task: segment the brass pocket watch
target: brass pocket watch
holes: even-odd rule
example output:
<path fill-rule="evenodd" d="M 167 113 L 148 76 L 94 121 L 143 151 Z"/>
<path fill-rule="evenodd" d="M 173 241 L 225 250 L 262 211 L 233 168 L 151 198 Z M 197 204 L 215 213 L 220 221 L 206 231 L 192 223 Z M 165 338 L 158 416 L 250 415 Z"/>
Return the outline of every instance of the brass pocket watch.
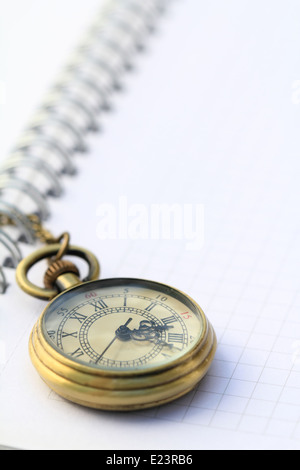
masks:
<path fill-rule="evenodd" d="M 22 289 L 29 294 L 44 300 L 51 300 L 34 327 L 30 336 L 29 347 L 31 359 L 42 379 L 59 395 L 75 403 L 93 408 L 105 410 L 135 410 L 161 405 L 179 398 L 193 389 L 208 371 L 216 350 L 216 336 L 210 323 L 197 303 L 184 293 L 172 287 L 148 280 L 121 278 L 98 280 L 100 270 L 97 258 L 86 249 L 70 246 L 68 233 L 56 240 L 48 236 L 48 244 L 23 260 L 17 270 L 17 282 Z M 44 278 L 45 289 L 35 286 L 28 280 L 28 272 L 32 266 L 43 259 L 48 259 L 49 265 Z M 78 269 L 70 260 L 65 260 L 65 254 L 85 259 L 89 267 L 88 277 L 82 281 Z"/>

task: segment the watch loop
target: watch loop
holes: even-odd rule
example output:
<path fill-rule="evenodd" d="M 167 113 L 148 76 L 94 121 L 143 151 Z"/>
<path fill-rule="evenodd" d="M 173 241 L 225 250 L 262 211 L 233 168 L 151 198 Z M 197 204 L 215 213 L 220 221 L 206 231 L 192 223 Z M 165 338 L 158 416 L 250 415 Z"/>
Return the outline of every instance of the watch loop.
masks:
<path fill-rule="evenodd" d="M 62 245 L 59 243 L 44 246 L 28 256 L 20 262 L 16 272 L 16 280 L 21 289 L 31 296 L 44 300 L 50 300 L 57 296 L 60 291 L 56 288 L 38 287 L 28 279 L 28 273 L 30 269 L 40 261 L 42 260 L 51 258 L 59 253 Z M 64 253 L 65 255 L 74 256 L 83 259 L 88 265 L 89 270 L 87 277 L 82 280 L 81 282 L 93 281 L 99 279 L 100 267 L 98 260 L 95 255 L 88 250 L 87 249 L 75 246 L 68 246 Z"/>

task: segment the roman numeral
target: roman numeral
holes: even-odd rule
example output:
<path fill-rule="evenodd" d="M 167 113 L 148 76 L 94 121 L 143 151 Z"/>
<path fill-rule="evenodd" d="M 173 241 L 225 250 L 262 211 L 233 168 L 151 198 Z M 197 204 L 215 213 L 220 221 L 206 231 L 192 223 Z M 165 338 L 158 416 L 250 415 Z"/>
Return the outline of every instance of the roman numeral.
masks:
<path fill-rule="evenodd" d="M 153 308 L 157 305 L 156 302 L 152 302 L 145 310 L 150 312 Z"/>
<path fill-rule="evenodd" d="M 62 332 L 62 338 L 71 337 L 78 338 L 78 332 L 76 332 L 70 333 Z"/>
<path fill-rule="evenodd" d="M 100 300 L 94 301 L 88 303 L 95 308 L 95 312 L 99 312 L 98 311 L 104 308 L 107 308 L 108 306 L 102 299 L 98 299 Z"/>
<path fill-rule="evenodd" d="M 183 334 L 173 333 L 168 333 L 168 342 L 174 343 L 175 342 L 179 343 L 183 343 L 184 339 L 184 335 Z"/>
<path fill-rule="evenodd" d="M 169 325 L 170 324 L 178 321 L 177 318 L 172 315 L 172 316 L 167 317 L 162 319 L 162 321 L 165 325 Z"/>
<path fill-rule="evenodd" d="M 86 319 L 88 317 L 84 315 L 77 312 L 73 313 L 70 317 L 70 319 L 74 319 L 79 321 L 81 325 Z"/>
<path fill-rule="evenodd" d="M 72 353 L 71 354 L 72 357 L 74 357 L 78 358 L 84 355 L 84 353 L 79 347 L 77 350 Z"/>

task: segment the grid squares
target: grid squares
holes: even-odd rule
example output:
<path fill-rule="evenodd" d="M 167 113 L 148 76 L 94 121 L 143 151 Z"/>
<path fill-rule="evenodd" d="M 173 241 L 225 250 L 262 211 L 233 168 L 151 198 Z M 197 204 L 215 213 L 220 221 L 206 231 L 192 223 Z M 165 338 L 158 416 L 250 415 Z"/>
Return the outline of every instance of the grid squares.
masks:
<path fill-rule="evenodd" d="M 184 417 L 183 422 L 196 425 L 199 426 L 209 426 L 213 418 L 214 414 L 214 410 L 191 406 L 187 409 Z"/>
<path fill-rule="evenodd" d="M 248 346 L 246 349 L 244 349 L 242 354 L 240 358 L 240 364 L 244 364 L 260 366 L 264 366 L 266 362 L 269 355 L 269 351 L 267 350 L 262 350 L 258 348 L 252 348 Z"/>
<path fill-rule="evenodd" d="M 257 382 L 262 372 L 263 368 L 258 366 L 252 365 L 238 364 L 236 367 L 232 377 L 235 379 L 243 380 L 248 381 Z"/>
<path fill-rule="evenodd" d="M 300 429 L 298 424 L 300 417 L 300 401 L 298 391 L 300 384 L 300 375 L 293 360 L 293 345 L 298 337 L 299 322 L 295 321 L 296 317 L 293 300 L 296 295 L 286 295 L 281 290 L 275 298 L 271 293 L 276 280 L 275 273 L 267 275 L 267 283 L 262 270 L 257 278 L 250 273 L 254 266 L 249 257 L 235 257 L 233 261 L 224 255 L 223 260 L 227 260 L 228 265 L 223 265 L 223 271 L 210 268 L 205 279 L 205 270 L 194 271 L 194 277 L 189 278 L 190 284 L 196 293 L 199 280 L 206 300 L 206 313 L 215 326 L 219 342 L 217 351 L 213 364 L 205 378 L 200 382 L 195 390 L 172 405 L 157 410 L 155 417 L 160 419 L 191 424 L 195 426 L 225 429 L 233 431 L 281 437 L 300 438 Z M 237 259 L 248 259 L 248 263 L 242 271 L 236 267 Z M 229 286 L 231 275 L 235 284 Z M 276 263 L 276 270 L 281 266 Z M 239 279 L 239 272 L 244 274 Z"/>
<path fill-rule="evenodd" d="M 257 383 L 257 384 L 253 393 L 253 398 L 270 401 L 277 402 L 282 392 L 282 387 L 281 387 L 277 385 L 261 383 Z"/>
<path fill-rule="evenodd" d="M 221 411 L 217 410 L 214 415 L 211 421 L 210 425 L 214 427 L 223 429 L 232 430 L 237 430 L 240 420 L 242 415 L 233 413 L 228 411 Z"/>
<path fill-rule="evenodd" d="M 294 423 L 289 422 L 283 420 L 271 419 L 268 423 L 266 430 L 266 433 L 270 435 L 278 436 L 283 437 L 290 437 L 293 433 L 294 427 Z"/>
<path fill-rule="evenodd" d="M 248 402 L 248 403 L 246 411 L 246 414 L 250 416 L 267 418 L 272 415 L 273 410 L 275 405 L 271 402 L 266 400 L 261 400 L 253 398 Z"/>
<path fill-rule="evenodd" d="M 239 380 L 231 379 L 226 389 L 226 394 L 233 396 L 249 398 L 252 396 L 255 386 L 255 382 Z"/>
<path fill-rule="evenodd" d="M 238 125 L 231 116 L 227 128 L 228 103 L 221 101 L 223 93 L 215 99 L 216 87 L 212 86 L 213 92 L 209 99 L 212 125 L 210 129 L 206 109 L 199 117 L 200 125 L 206 126 L 199 147 L 194 132 L 180 142 L 181 133 L 165 137 L 162 132 L 158 137 L 159 158 L 155 160 L 155 146 L 148 155 L 146 147 L 152 148 L 145 138 L 145 160 L 150 160 L 155 171 L 147 175 L 149 180 L 156 181 L 158 167 L 164 171 L 162 153 L 178 143 L 184 148 L 184 158 L 175 152 L 168 170 L 172 172 L 172 177 L 165 180 L 160 197 L 169 193 L 174 200 L 180 190 L 186 201 L 205 203 L 206 220 L 205 224 L 206 240 L 201 253 L 185 253 L 183 245 L 165 242 L 154 244 L 147 250 L 148 242 L 124 244 L 123 256 L 114 275 L 141 276 L 176 285 L 192 295 L 204 308 L 216 329 L 219 341 L 217 354 L 210 370 L 194 391 L 165 407 L 140 413 L 150 418 L 209 427 L 271 436 L 290 437 L 300 442 L 300 352 L 297 358 L 297 343 L 300 339 L 300 298 L 298 273 L 296 267 L 297 243 L 299 230 L 288 225 L 298 212 L 297 196 L 298 182 L 293 186 L 294 161 L 286 154 L 276 154 L 275 146 L 282 141 L 289 142 L 290 120 L 280 135 L 278 143 L 273 127 L 262 126 L 264 115 L 257 126 L 258 116 L 264 105 L 278 119 L 278 110 L 271 107 L 277 102 L 277 95 L 251 112 L 251 98 L 248 103 L 247 118 L 240 112 Z M 106 177 L 102 181 L 101 193 L 109 196 L 111 181 L 115 182 L 113 192 L 118 186 L 118 174 L 108 166 Z M 139 186 L 139 174 L 126 182 L 128 187 L 136 185 L 141 194 L 146 186 L 144 178 Z M 214 113 L 223 119 L 216 138 L 216 122 L 212 117 Z M 240 95 L 232 94 L 230 108 L 237 106 Z M 199 76 L 193 81 L 193 74 L 189 74 L 192 88 L 198 89 Z M 195 147 L 195 157 L 189 157 L 190 147 Z M 143 136 L 143 121 L 141 117 L 139 133 Z M 123 120 L 120 125 L 129 133 Z M 174 182 L 180 182 L 174 193 Z M 107 149 L 116 147 L 112 141 Z M 179 111 L 177 119 L 183 124 Z M 167 109 L 163 101 L 160 108 Z M 265 141 L 260 137 L 263 129 Z M 275 145 L 270 150 L 266 145 Z"/>
<path fill-rule="evenodd" d="M 243 415 L 239 424 L 239 430 L 251 433 L 259 434 L 263 433 L 266 427 L 268 421 L 267 418 L 259 416 Z"/>
<path fill-rule="evenodd" d="M 299 323 L 296 315 L 293 301 L 295 294 L 284 295 L 284 291 L 279 289 L 278 295 L 272 296 L 274 286 L 277 278 L 275 270 L 264 276 L 266 272 L 262 270 L 257 278 L 255 264 L 250 262 L 251 256 L 238 256 L 231 258 L 224 255 L 222 269 L 216 269 L 212 263 L 206 274 L 204 263 L 198 271 L 193 263 L 194 271 L 193 276 L 189 277 L 186 286 L 192 286 L 193 293 L 197 293 L 199 284 L 205 300 L 206 312 L 215 327 L 218 338 L 218 348 L 211 368 L 206 376 L 188 396 L 171 405 L 156 411 L 154 418 L 199 426 L 285 438 L 300 439 L 300 401 L 298 392 L 300 385 L 300 366 L 298 372 L 293 356 L 293 345 L 298 338 Z M 248 260 L 241 270 L 237 266 L 239 261 L 243 263 Z M 280 263 L 276 263 L 276 270 L 280 270 Z M 205 254 L 209 261 L 209 248 Z M 230 286 L 230 276 L 233 282 Z"/>
<path fill-rule="evenodd" d="M 261 382 L 267 384 L 272 384 L 282 386 L 287 382 L 289 375 L 289 371 L 275 368 L 267 367 L 265 367 L 262 372 L 260 379 Z"/>
<path fill-rule="evenodd" d="M 300 418 L 300 406 L 296 406 L 284 403 L 277 403 L 273 411 L 272 415 L 275 419 L 282 420 L 290 421 L 296 423 Z"/>

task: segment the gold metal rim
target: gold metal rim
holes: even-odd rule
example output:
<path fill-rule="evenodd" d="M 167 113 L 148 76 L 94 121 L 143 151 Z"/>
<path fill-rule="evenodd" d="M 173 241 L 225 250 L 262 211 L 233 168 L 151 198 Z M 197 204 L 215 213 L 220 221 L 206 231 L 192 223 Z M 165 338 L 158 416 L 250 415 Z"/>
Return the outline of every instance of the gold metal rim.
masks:
<path fill-rule="evenodd" d="M 39 287 L 32 283 L 28 278 L 28 272 L 35 264 L 44 259 L 50 258 L 58 253 L 61 249 L 61 244 L 58 243 L 43 247 L 28 256 L 19 263 L 16 273 L 16 280 L 21 289 L 31 296 L 44 300 L 51 300 L 58 295 L 58 290 Z M 70 245 L 66 252 L 67 255 L 75 256 L 85 260 L 89 267 L 89 272 L 87 278 L 82 282 L 95 280 L 99 278 L 100 270 L 100 265 L 95 255 L 90 251 L 80 247 Z"/>
<path fill-rule="evenodd" d="M 170 364 L 157 366 L 147 370 L 117 371 L 100 369 L 74 361 L 53 348 L 46 338 L 43 323 L 43 319 L 51 303 L 44 310 L 32 331 L 29 343 L 29 349 L 32 362 L 43 380 L 47 383 L 49 387 L 62 397 L 72 402 L 92 408 L 107 410 L 123 411 L 143 409 L 168 403 L 184 395 L 194 388 L 207 372 L 211 365 L 217 348 L 217 339 L 212 326 L 201 308 L 194 300 L 184 293 L 170 286 L 164 286 L 175 290 L 189 299 L 198 310 L 203 322 L 203 330 L 192 350 Z M 98 282 L 119 281 L 146 281 L 139 279 L 106 279 Z M 61 294 L 54 301 L 56 301 L 67 292 L 78 288 L 74 287 Z"/>
<path fill-rule="evenodd" d="M 162 371 L 158 374 L 138 374 L 121 378 L 96 375 L 91 372 L 89 374 L 80 372 L 74 368 L 67 367 L 52 357 L 43 347 L 39 329 L 37 324 L 32 332 L 29 345 L 30 356 L 39 374 L 49 387 L 61 396 L 75 403 L 98 409 L 122 411 L 147 408 L 160 405 L 171 401 L 187 393 L 194 388 L 207 372 L 215 355 L 217 340 L 213 329 L 208 322 L 208 332 L 205 343 L 189 361 L 185 361 L 176 367 Z"/>

